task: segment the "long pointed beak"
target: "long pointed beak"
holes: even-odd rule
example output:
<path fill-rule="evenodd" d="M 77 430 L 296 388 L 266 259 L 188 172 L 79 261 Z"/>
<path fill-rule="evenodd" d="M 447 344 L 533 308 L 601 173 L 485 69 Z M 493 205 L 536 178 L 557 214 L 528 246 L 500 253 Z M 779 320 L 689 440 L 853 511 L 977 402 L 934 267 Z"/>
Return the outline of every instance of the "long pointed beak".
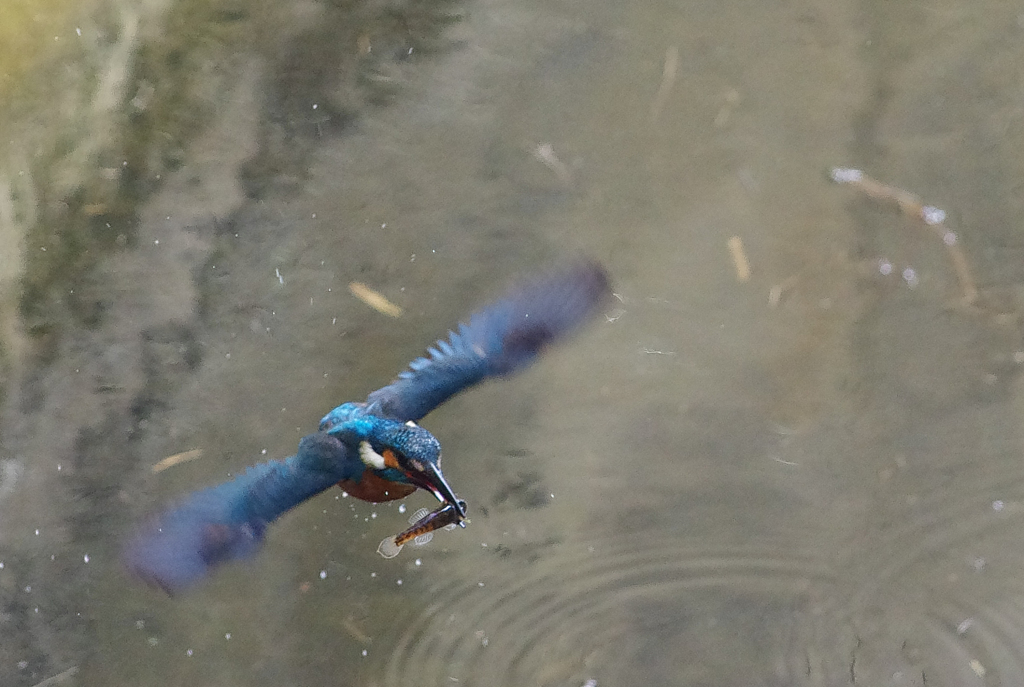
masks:
<path fill-rule="evenodd" d="M 400 468 L 413 484 L 432 493 L 438 501 L 452 505 L 463 519 L 466 515 L 466 503 L 457 498 L 438 467 L 431 463 L 423 461 L 408 461 L 398 458 Z"/>

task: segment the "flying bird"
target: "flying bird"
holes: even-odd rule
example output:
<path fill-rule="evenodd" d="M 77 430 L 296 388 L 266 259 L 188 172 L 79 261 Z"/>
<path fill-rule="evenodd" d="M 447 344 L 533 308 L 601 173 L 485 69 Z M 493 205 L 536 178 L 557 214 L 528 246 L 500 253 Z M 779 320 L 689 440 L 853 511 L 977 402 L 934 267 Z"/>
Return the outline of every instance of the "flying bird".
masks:
<path fill-rule="evenodd" d="M 318 431 L 302 438 L 295 456 L 254 465 L 230 481 L 189 494 L 167 510 L 146 521 L 127 542 L 123 556 L 126 567 L 138 577 L 173 594 L 201 581 L 211 569 L 225 562 L 247 558 L 259 550 L 269 524 L 290 509 L 335 485 L 362 500 L 378 502 L 403 498 L 419 488 L 432 493 L 443 505 L 400 536 L 462 522 L 466 516 L 466 503 L 458 498 L 441 472 L 441 443 L 417 422 L 454 395 L 486 379 L 511 375 L 530 365 L 547 346 L 575 331 L 597 313 L 611 293 L 607 272 L 596 262 L 581 260 L 522 282 L 497 300 L 481 308 L 407 367 L 393 382 L 373 392 L 362 402 L 347 402 L 333 409 L 321 420 Z"/>

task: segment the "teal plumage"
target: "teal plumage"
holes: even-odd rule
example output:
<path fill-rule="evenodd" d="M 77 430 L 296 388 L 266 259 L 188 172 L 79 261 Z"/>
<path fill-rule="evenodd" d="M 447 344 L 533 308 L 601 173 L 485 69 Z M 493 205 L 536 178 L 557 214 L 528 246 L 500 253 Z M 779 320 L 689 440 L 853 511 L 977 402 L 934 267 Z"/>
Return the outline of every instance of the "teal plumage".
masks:
<path fill-rule="evenodd" d="M 595 262 L 581 261 L 523 283 L 475 314 L 410 364 L 392 383 L 371 393 L 365 402 L 349 402 L 336 407 L 321 420 L 319 431 L 301 439 L 296 456 L 255 465 L 231 481 L 192 493 L 142 526 L 126 544 L 124 559 L 129 571 L 173 594 L 195 583 L 220 563 L 249 557 L 260 548 L 267 526 L 291 508 L 336 484 L 358 498 L 374 501 L 400 498 L 421 487 L 455 509 L 460 520 L 465 517 L 465 503 L 457 498 L 440 471 L 441 449 L 436 437 L 415 423 L 453 395 L 485 379 L 510 375 L 530 365 L 549 344 L 575 331 L 598 311 L 611 293 L 605 270 Z"/>

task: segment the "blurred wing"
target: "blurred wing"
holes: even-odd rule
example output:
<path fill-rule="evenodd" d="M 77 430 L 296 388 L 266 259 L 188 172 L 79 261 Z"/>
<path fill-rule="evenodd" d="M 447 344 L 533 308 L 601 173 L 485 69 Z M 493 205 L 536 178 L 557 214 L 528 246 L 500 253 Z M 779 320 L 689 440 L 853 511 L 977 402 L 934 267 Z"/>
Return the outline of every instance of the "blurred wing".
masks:
<path fill-rule="evenodd" d="M 582 261 L 527 282 L 512 290 L 504 297 L 473 314 L 468 322 L 428 349 L 428 355 L 417 359 L 389 385 L 371 393 L 368 398 L 368 412 L 402 421 L 417 421 L 456 393 L 488 377 L 509 375 L 529 365 L 547 345 L 577 329 L 597 312 L 610 294 L 609 280 L 605 270 L 596 262 Z"/>
<path fill-rule="evenodd" d="M 231 481 L 192 493 L 177 505 L 145 524 L 128 542 L 123 557 L 126 566 L 136 576 L 173 594 L 199 581 L 213 568 L 222 563 L 251 556 L 259 549 L 267 526 L 286 511 L 344 479 L 349 479 L 362 468 L 353 452 L 338 440 L 325 434 L 315 434 L 302 438 L 297 454 L 287 459 L 258 464 Z"/>

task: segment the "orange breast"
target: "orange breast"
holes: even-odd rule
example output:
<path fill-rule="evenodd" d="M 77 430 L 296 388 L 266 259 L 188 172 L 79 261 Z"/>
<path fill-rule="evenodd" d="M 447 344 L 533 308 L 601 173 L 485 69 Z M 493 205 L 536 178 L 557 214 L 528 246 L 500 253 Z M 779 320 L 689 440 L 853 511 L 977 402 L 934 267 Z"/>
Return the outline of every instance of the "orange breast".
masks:
<path fill-rule="evenodd" d="M 416 490 L 415 486 L 386 480 L 380 477 L 370 469 L 366 469 L 358 482 L 351 480 L 345 480 L 338 482 L 339 486 L 352 496 L 361 500 L 372 502 L 382 502 L 404 498 Z"/>

